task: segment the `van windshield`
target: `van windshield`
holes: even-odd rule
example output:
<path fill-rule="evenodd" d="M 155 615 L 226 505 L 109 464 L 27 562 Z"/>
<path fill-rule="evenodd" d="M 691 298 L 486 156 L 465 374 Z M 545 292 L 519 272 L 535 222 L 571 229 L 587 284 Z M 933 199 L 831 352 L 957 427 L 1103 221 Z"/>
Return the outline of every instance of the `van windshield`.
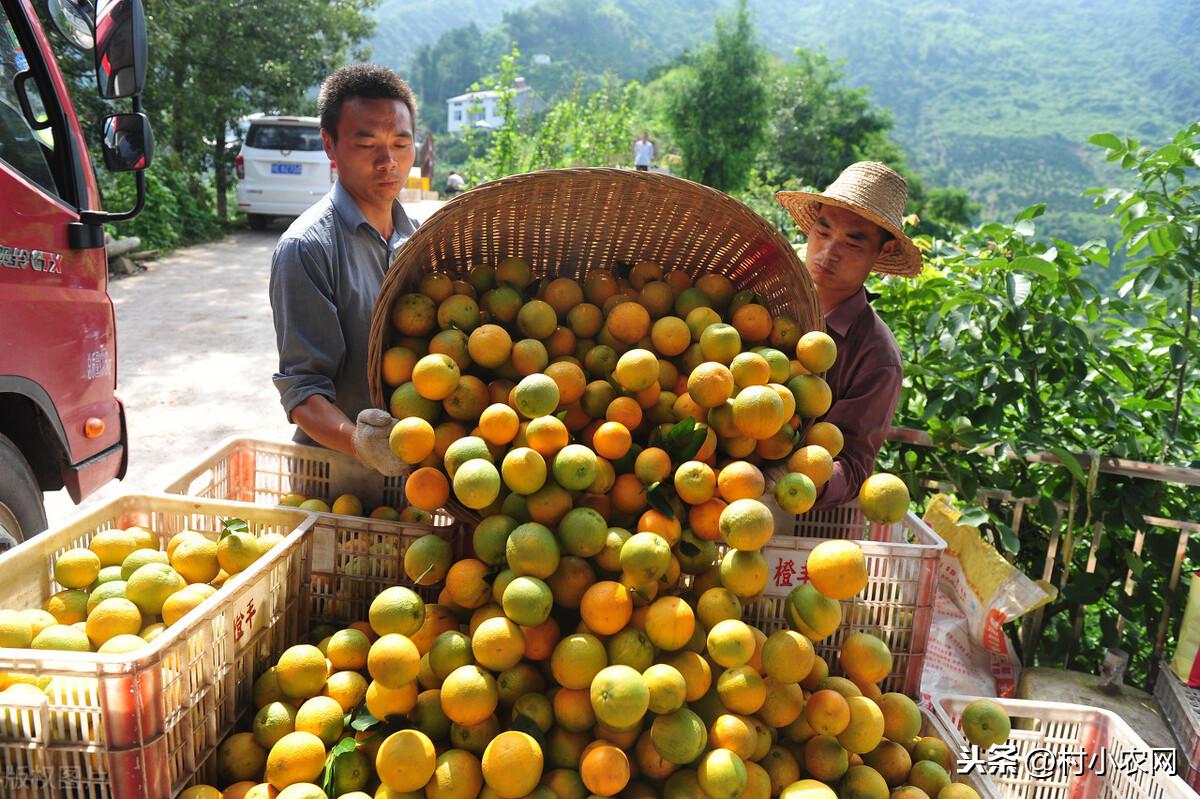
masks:
<path fill-rule="evenodd" d="M 259 149 L 301 151 L 321 151 L 323 147 L 319 128 L 277 124 L 252 124 L 247 135 L 246 146 Z"/>

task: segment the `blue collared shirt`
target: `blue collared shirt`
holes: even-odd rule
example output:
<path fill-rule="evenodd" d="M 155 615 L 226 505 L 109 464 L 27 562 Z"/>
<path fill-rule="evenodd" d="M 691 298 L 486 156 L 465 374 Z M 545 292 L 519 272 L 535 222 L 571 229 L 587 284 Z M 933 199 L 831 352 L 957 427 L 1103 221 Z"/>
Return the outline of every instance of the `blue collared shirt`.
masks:
<path fill-rule="evenodd" d="M 280 363 L 273 380 L 290 421 L 295 408 L 313 395 L 324 395 L 353 422 L 361 410 L 371 406 L 367 377 L 367 359 L 372 312 L 385 275 L 397 248 L 415 232 L 415 225 L 397 201 L 393 205 L 394 234 L 389 242 L 368 222 L 348 192 L 336 181 L 328 194 L 292 223 L 279 241 L 273 254 L 270 292 Z M 294 437 L 299 442 L 314 443 L 298 428 Z"/>

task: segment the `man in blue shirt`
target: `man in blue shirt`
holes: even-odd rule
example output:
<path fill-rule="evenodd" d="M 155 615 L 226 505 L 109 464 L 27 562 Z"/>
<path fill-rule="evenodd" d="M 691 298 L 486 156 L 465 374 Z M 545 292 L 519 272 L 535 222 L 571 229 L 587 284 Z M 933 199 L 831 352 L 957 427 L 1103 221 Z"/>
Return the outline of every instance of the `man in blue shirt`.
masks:
<path fill-rule="evenodd" d="M 387 412 L 371 408 L 367 379 L 367 357 L 372 313 L 384 277 L 396 250 L 416 229 L 397 199 L 414 163 L 415 98 L 407 84 L 387 68 L 360 64 L 340 68 L 323 81 L 318 104 L 324 150 L 337 170 L 337 179 L 329 193 L 291 225 L 278 243 L 272 261 L 270 293 L 280 359 L 274 382 L 289 420 L 297 424 L 296 441 L 320 445 L 356 456 L 363 464 L 387 474 L 399 474 L 404 465 L 391 454 L 387 441 L 392 421 Z"/>

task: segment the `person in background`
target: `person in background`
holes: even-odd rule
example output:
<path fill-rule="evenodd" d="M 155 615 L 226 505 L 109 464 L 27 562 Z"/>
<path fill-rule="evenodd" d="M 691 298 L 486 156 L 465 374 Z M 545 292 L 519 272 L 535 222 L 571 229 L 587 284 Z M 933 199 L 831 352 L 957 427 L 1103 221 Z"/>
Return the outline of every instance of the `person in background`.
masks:
<path fill-rule="evenodd" d="M 466 190 L 465 181 L 463 177 L 456 171 L 451 171 L 447 178 L 445 191 L 449 195 L 459 194 Z"/>
<path fill-rule="evenodd" d="M 297 425 L 295 441 L 323 446 L 357 457 L 364 465 L 386 474 L 402 474 L 405 465 L 391 453 L 388 442 L 392 421 L 388 412 L 371 407 L 367 376 L 369 332 L 374 306 L 385 274 L 397 248 L 415 232 L 415 226 L 397 200 L 414 163 L 415 97 L 406 82 L 382 66 L 359 64 L 339 68 L 323 81 L 318 102 L 323 149 L 337 169 L 337 178 L 329 192 L 290 226 L 277 244 L 273 257 L 269 290 L 279 353 L 279 367 L 273 379 L 288 419 Z"/>
<path fill-rule="evenodd" d="M 777 201 L 786 208 L 808 238 L 806 266 L 814 284 L 827 329 L 837 346 L 837 360 L 824 377 L 832 391 L 833 404 L 822 420 L 837 425 L 844 437 L 844 448 L 835 460 L 833 473 L 813 508 L 834 507 L 857 497 L 861 484 L 872 474 L 877 454 L 888 433 L 899 397 L 903 374 L 901 354 L 892 332 L 871 307 L 864 284 L 871 271 L 914 278 L 922 270 L 922 255 L 902 229 L 908 187 L 903 177 L 882 163 L 863 161 L 848 166 L 822 194 L 798 191 L 777 192 Z"/>
<path fill-rule="evenodd" d="M 641 138 L 635 141 L 634 146 L 634 161 L 635 169 L 639 171 L 649 171 L 654 159 L 654 144 L 648 139 L 648 132 L 644 130 Z"/>

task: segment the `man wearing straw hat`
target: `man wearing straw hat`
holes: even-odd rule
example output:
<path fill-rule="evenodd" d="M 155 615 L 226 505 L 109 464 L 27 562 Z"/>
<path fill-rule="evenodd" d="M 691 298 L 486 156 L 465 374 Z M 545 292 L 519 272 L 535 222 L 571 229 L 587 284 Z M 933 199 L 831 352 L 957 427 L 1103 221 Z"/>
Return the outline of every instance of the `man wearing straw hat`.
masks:
<path fill-rule="evenodd" d="M 387 474 L 398 474 L 404 466 L 390 451 L 388 438 L 393 420 L 386 412 L 372 408 L 367 381 L 367 359 L 370 321 L 382 282 L 396 250 L 416 229 L 397 199 L 414 162 L 415 99 L 408 85 L 390 70 L 377 65 L 353 64 L 334 71 L 323 81 L 318 101 L 322 141 L 338 176 L 329 193 L 297 219 L 282 236 L 273 255 L 270 292 L 279 352 L 279 370 L 273 377 L 286 413 L 298 428 L 295 441 L 314 443 L 355 456 L 364 464 Z"/>
<path fill-rule="evenodd" d="M 902 176 L 882 163 L 865 161 L 849 165 L 823 193 L 788 191 L 776 193 L 777 201 L 788 210 L 808 239 L 806 265 L 814 284 L 828 332 L 837 345 L 838 359 L 825 376 L 832 393 L 833 405 L 822 419 L 839 427 L 846 443 L 835 461 L 832 477 L 823 488 L 814 508 L 830 508 L 855 498 L 863 481 L 872 473 L 876 456 L 888 432 L 897 405 L 903 375 L 901 355 L 893 334 L 870 306 L 864 284 L 870 272 L 915 277 L 922 269 L 921 253 L 901 229 L 908 188 Z"/>

